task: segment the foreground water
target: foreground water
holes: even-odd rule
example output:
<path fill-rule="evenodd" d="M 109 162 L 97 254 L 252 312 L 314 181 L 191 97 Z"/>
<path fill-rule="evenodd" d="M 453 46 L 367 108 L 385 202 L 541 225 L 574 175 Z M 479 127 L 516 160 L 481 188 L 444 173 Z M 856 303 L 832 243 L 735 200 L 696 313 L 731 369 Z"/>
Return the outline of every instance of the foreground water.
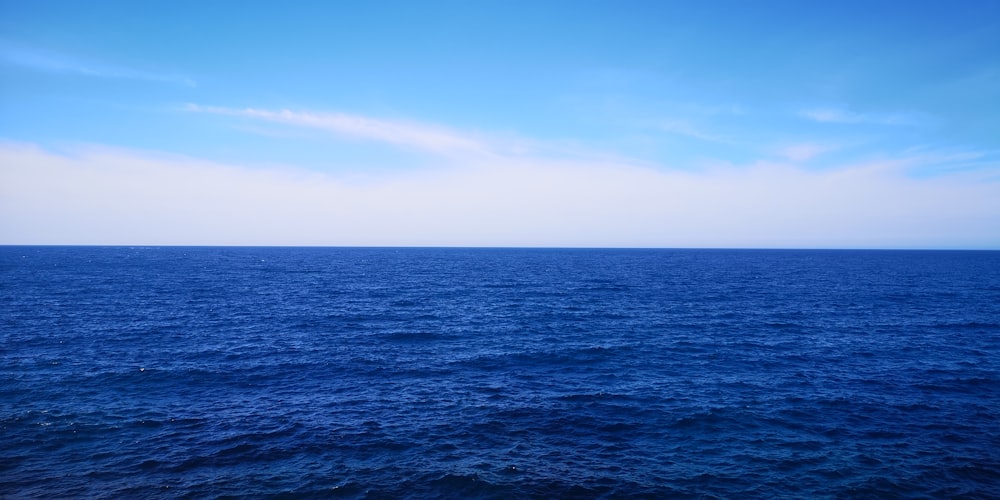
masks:
<path fill-rule="evenodd" d="M 890 497 L 1000 497 L 1000 252 L 414 249 L 0 247 L 0 497 L 334 496 L 355 497 Z"/>

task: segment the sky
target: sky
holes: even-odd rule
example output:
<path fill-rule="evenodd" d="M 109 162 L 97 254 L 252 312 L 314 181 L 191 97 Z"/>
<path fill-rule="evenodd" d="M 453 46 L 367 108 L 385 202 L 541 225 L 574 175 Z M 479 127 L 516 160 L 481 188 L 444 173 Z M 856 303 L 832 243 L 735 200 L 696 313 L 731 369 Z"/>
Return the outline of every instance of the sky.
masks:
<path fill-rule="evenodd" d="M 984 1 L 550 1 L 106 1 L 0 0 L 0 244 L 439 246 L 1000 249 L 1000 1 Z"/>

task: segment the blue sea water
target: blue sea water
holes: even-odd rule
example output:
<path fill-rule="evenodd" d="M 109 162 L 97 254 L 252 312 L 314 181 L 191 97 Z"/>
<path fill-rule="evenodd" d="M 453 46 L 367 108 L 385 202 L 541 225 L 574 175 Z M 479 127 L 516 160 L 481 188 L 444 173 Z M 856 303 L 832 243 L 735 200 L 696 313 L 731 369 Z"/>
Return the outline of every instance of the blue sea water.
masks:
<path fill-rule="evenodd" d="M 0 247 L 0 498 L 191 498 L 242 497 L 454 498 L 608 497 L 765 498 L 1000 498 L 1000 252 L 886 251 L 254 248 Z"/>

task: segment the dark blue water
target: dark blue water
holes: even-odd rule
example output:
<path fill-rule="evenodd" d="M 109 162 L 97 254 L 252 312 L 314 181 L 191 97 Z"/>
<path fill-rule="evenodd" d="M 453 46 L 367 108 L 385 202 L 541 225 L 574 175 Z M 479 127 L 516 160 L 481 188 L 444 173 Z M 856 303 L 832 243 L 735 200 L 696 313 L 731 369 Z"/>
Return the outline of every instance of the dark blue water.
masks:
<path fill-rule="evenodd" d="M 1000 497 L 1000 252 L 613 250 L 0 247 L 0 496 L 133 498 L 246 496 L 439 497 L 861 497 Z"/>

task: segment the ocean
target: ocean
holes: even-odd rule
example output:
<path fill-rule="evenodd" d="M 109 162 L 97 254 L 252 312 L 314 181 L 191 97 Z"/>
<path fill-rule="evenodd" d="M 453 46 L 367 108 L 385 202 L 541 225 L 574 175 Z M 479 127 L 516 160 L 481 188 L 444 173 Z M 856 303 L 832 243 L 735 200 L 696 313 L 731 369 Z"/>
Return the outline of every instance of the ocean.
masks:
<path fill-rule="evenodd" d="M 1000 251 L 907 251 L 140 247 L 5 247 L 0 247 L 0 492 L 2 498 L 991 498 L 1000 498 Z"/>

